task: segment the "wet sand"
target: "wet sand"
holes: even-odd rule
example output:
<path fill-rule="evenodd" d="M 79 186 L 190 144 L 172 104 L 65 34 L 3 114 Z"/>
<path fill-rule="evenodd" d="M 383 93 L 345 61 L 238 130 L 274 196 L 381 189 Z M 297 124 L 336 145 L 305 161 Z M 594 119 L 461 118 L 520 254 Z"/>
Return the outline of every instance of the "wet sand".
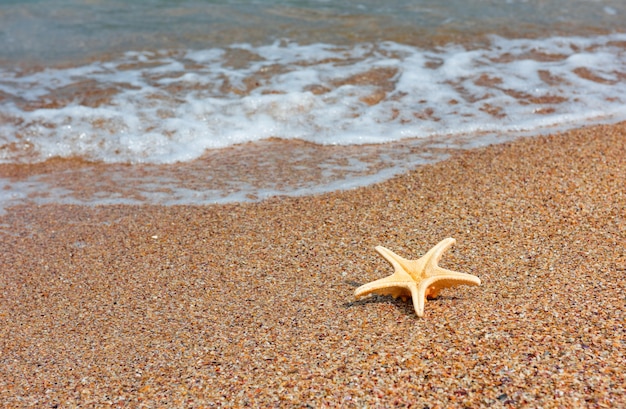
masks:
<path fill-rule="evenodd" d="M 258 203 L 205 206 L 113 206 L 91 207 L 57 205 L 14 207 L 0 218 L 0 402 L 6 407 L 359 407 L 626 407 L 626 124 L 590 128 L 454 154 L 451 159 L 423 167 L 384 183 L 344 192 L 297 198 L 278 197 Z M 381 244 L 406 257 L 417 258 L 445 237 L 454 237 L 458 243 L 442 257 L 440 266 L 480 276 L 482 286 L 446 288 L 438 299 L 427 301 L 423 319 L 416 316 L 411 302 L 378 295 L 355 302 L 353 292 L 357 286 L 390 274 L 392 269 L 373 249 Z"/>

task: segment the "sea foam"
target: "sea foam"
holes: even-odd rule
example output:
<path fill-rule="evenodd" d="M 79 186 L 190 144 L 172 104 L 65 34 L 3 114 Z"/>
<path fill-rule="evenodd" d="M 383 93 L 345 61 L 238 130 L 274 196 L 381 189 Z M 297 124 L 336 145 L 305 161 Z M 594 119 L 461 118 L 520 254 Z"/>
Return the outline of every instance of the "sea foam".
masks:
<path fill-rule="evenodd" d="M 548 128 L 568 128 L 592 121 L 626 119 L 626 33 L 592 37 L 557 37 L 542 39 L 507 39 L 494 36 L 485 48 L 468 48 L 453 44 L 428 50 L 391 42 L 345 46 L 326 44 L 303 45 L 282 41 L 263 46 L 236 44 L 224 49 L 148 52 L 129 52 L 117 59 L 68 68 L 48 68 L 36 71 L 0 70 L 0 163 L 38 162 L 54 157 L 73 157 L 112 163 L 168 163 L 192 161 L 208 150 L 269 138 L 300 139 L 318 144 L 337 145 L 381 143 L 403 139 L 494 133 L 532 132 Z"/>

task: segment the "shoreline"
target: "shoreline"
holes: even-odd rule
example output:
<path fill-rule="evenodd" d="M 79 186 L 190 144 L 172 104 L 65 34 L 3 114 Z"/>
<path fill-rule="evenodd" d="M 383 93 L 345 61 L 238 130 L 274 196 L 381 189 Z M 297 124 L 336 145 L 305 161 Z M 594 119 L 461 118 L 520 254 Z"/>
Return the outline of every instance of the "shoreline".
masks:
<path fill-rule="evenodd" d="M 34 163 L 0 163 L 0 216 L 12 207 L 25 205 L 126 206 L 170 206 L 174 205 L 205 206 L 239 203 L 256 203 L 275 197 L 302 197 L 347 191 L 381 183 L 410 172 L 422 166 L 442 161 L 466 151 L 512 142 L 524 138 L 533 138 L 587 127 L 602 126 L 619 126 L 626 121 L 616 120 L 604 123 L 590 122 L 584 126 L 549 131 L 545 129 L 536 132 L 502 133 L 487 132 L 473 135 L 450 135 L 445 138 L 436 137 L 407 139 L 385 143 L 356 145 L 319 145 L 305 140 L 273 138 L 206 151 L 201 157 L 189 162 L 160 163 L 107 163 L 74 157 L 62 158 L 57 157 Z"/>
<path fill-rule="evenodd" d="M 450 158 L 367 187 L 306 197 L 274 197 L 261 202 L 202 206 L 118 206 L 30 205 L 14 207 L 0 218 L 1 247 L 0 301 L 0 401 L 13 407 L 90 405 L 103 406 L 306 406 L 399 406 L 404 403 L 433 407 L 515 406 L 616 407 L 626 404 L 626 318 L 624 308 L 626 260 L 623 244 L 626 237 L 626 123 L 586 128 L 455 153 Z M 391 267 L 373 251 L 380 244 L 408 258 L 418 258 L 444 237 L 454 237 L 458 243 L 442 256 L 441 267 L 480 276 L 481 287 L 453 287 L 426 303 L 424 319 L 416 318 L 411 302 L 376 296 L 355 302 L 353 292 L 359 285 L 391 274 Z"/>

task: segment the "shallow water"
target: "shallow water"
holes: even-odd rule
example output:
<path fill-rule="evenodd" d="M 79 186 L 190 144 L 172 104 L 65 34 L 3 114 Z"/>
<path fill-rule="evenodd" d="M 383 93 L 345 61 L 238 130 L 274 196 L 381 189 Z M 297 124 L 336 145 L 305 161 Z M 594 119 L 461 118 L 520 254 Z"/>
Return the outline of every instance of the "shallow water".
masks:
<path fill-rule="evenodd" d="M 616 1 L 426 1 L 408 2 L 247 1 L 135 1 L 56 1 L 0 2 L 0 110 L 0 208 L 24 202 L 111 203 L 202 203 L 254 200 L 277 194 L 309 194 L 373 183 L 445 155 L 446 149 L 477 146 L 544 132 L 626 119 L 626 34 L 622 34 L 626 6 Z"/>
<path fill-rule="evenodd" d="M 359 42 L 397 41 L 406 44 L 427 45 L 441 37 L 452 37 L 456 40 L 477 37 L 485 33 L 516 37 L 566 35 L 584 35 L 623 29 L 626 4 L 617 0 L 554 0 L 550 1 L 530 0 L 481 0 L 413 1 L 393 0 L 382 3 L 375 1 L 297 1 L 275 0 L 253 1 L 202 1 L 143 0 L 130 3 L 118 0 L 43 0 L 15 1 L 1 0 L 0 5 L 0 39 L 3 43 L 0 53 L 0 59 L 13 63 L 23 61 L 38 61 L 46 65 L 90 58 L 100 58 L 108 53 L 153 49 L 202 49 L 227 46 L 242 42 L 258 45 L 269 44 L 279 38 L 303 44 L 315 42 L 349 45 Z"/>

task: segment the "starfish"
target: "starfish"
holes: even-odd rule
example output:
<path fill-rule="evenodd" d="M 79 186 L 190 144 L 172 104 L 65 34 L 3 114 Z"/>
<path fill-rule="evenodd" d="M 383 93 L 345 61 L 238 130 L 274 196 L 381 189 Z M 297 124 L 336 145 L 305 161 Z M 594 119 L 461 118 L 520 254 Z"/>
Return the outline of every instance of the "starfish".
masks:
<path fill-rule="evenodd" d="M 458 285 L 471 285 L 478 286 L 482 282 L 479 278 L 473 275 L 446 270 L 437 265 L 444 251 L 456 243 L 454 238 L 445 238 L 418 260 L 409 260 L 405 259 L 382 246 L 377 246 L 376 250 L 396 269 L 392 275 L 364 285 L 355 290 L 355 296 L 359 298 L 371 293 L 375 293 L 383 295 L 390 295 L 395 298 L 400 297 L 406 301 L 407 297 L 411 295 L 417 316 L 422 317 L 424 313 L 425 299 L 436 298 L 441 289 Z"/>

